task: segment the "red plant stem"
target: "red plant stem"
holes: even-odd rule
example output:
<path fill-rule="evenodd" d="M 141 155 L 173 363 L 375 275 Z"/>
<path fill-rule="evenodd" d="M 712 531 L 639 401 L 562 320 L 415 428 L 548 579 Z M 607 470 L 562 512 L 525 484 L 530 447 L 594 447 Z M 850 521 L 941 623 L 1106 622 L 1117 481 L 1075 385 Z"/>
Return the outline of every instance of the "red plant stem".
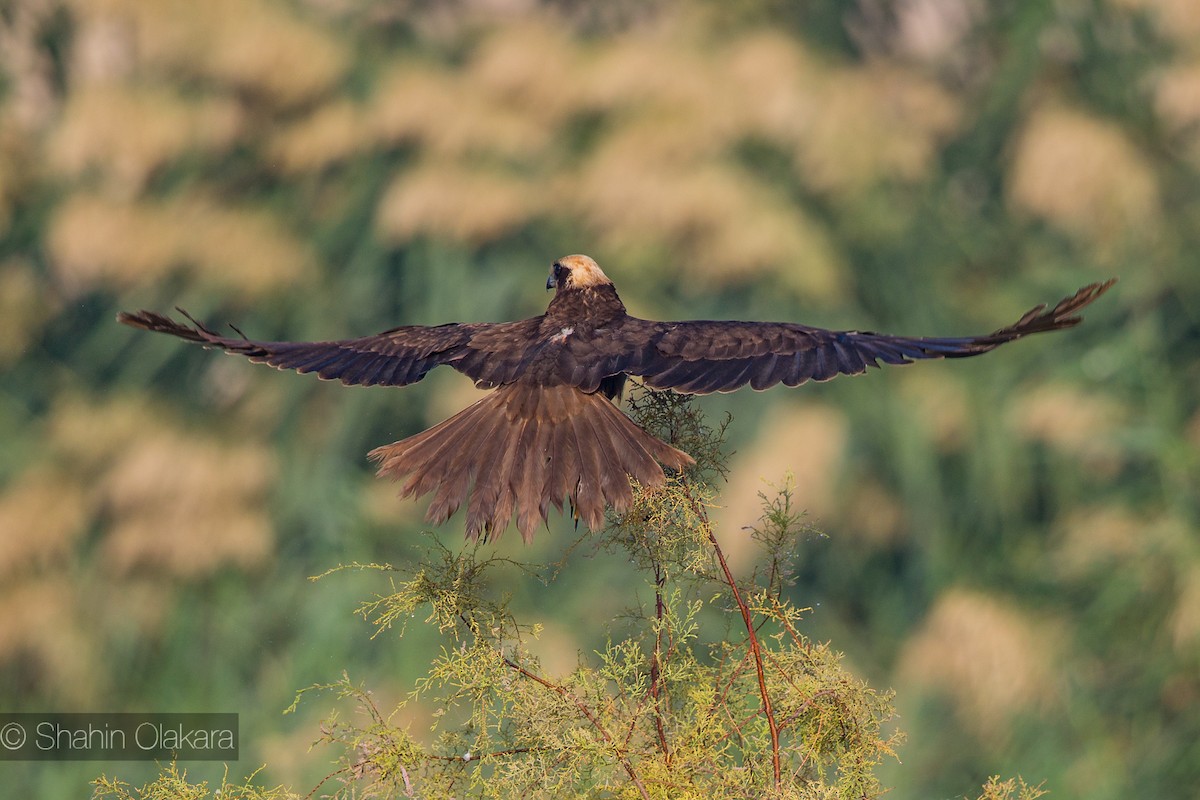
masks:
<path fill-rule="evenodd" d="M 751 613 L 742 596 L 722 550 L 702 507 L 693 500 L 697 511 L 704 522 L 706 533 L 717 556 L 727 584 L 740 611 L 748 636 L 751 651 L 754 657 L 763 713 L 767 720 L 771 738 L 773 774 L 776 792 L 781 791 L 781 757 L 779 741 L 779 731 L 767 687 L 762 653 Z"/>

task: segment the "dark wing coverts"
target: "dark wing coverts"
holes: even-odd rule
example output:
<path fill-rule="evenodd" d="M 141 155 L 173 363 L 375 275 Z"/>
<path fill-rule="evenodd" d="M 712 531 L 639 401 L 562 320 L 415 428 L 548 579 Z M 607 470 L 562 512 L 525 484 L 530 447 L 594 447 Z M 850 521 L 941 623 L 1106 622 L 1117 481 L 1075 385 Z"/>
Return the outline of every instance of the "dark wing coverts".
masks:
<path fill-rule="evenodd" d="M 419 381 L 435 366 L 448 365 L 472 378 L 484 389 L 514 381 L 521 373 L 527 346 L 536 334 L 540 318 L 504 323 L 455 323 L 436 326 L 403 326 L 372 336 L 336 341 L 314 342 L 270 342 L 223 336 L 197 322 L 180 309 L 196 327 L 190 327 L 154 312 L 121 313 L 117 318 L 124 324 L 174 336 L 248 357 L 251 361 L 305 373 L 316 373 L 321 379 L 338 380 L 347 385 L 403 386 Z"/>
<path fill-rule="evenodd" d="M 947 338 L 906 337 L 855 331 L 838 332 L 791 323 L 719 321 L 655 322 L 626 316 L 609 331 L 598 331 L 595 337 L 574 339 L 567 344 L 572 360 L 560 366 L 559 375 L 586 390 L 594 390 L 602 378 L 619 372 L 642 377 L 648 387 L 697 394 L 732 391 L 748 384 L 756 390 L 779 384 L 795 386 L 809 380 L 824 381 L 836 376 L 860 374 L 882 362 L 886 364 L 907 364 L 916 360 L 975 356 L 1029 334 L 1071 327 L 1081 322 L 1077 313 L 1110 287 L 1113 281 L 1086 286 L 1048 311 L 1044 304 L 1031 309 L 1015 323 L 983 336 Z"/>
<path fill-rule="evenodd" d="M 640 376 L 649 387 L 696 394 L 732 391 L 746 385 L 758 389 L 863 373 L 870 365 L 911 363 L 916 360 L 974 356 L 1026 335 L 1070 327 L 1080 323 L 1077 313 L 1112 285 L 1112 281 L 1089 285 L 1050 309 L 1040 304 L 1011 325 L 982 336 L 943 338 L 907 337 L 856 331 L 834 331 L 792 323 L 720 321 L 655 322 L 622 315 L 596 327 L 575 326 L 558 341 L 546 339 L 543 316 L 510 323 L 455 323 L 431 327 L 406 325 L 369 337 L 327 342 L 266 342 L 222 336 L 198 323 L 192 328 L 153 312 L 121 313 L 123 323 L 220 348 L 281 369 L 291 369 L 347 384 L 401 386 L 419 381 L 435 366 L 448 365 L 471 378 L 482 388 L 494 388 L 529 376 L 544 385 L 568 385 L 595 392 L 605 378 L 623 374 Z M 537 376 L 525 375 L 533 363 L 538 365 Z"/>

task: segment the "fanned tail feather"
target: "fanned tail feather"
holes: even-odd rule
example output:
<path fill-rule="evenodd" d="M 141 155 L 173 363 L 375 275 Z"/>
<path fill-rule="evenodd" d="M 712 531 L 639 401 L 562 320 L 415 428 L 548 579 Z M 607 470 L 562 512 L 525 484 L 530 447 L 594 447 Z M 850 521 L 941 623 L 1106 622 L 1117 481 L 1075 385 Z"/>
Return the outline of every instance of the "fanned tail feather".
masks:
<path fill-rule="evenodd" d="M 498 536 L 507 528 L 515 511 L 522 538 L 530 542 L 538 525 L 545 522 L 551 505 L 561 510 L 568 500 L 590 529 L 602 527 L 606 505 L 624 513 L 634 501 L 630 478 L 647 488 L 662 486 L 666 477 L 661 464 L 677 470 L 694 463 L 691 457 L 644 432 L 600 393 L 586 393 L 572 386 L 504 385 L 456 415 L 422 433 L 372 451 L 369 456 L 379 464 L 378 476 L 404 480 L 401 497 L 417 497 L 434 492 L 425 520 L 440 525 L 465 503 L 467 507 L 466 533 L 470 538 Z"/>

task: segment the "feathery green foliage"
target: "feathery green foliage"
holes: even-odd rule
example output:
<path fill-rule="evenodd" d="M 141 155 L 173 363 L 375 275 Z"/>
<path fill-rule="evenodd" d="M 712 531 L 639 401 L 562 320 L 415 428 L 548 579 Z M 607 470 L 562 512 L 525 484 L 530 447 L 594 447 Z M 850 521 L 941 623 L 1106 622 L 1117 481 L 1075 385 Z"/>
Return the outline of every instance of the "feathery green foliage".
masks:
<path fill-rule="evenodd" d="M 733 579 L 707 513 L 716 480 L 725 472 L 724 427 L 710 428 L 689 400 L 670 393 L 643 392 L 631 404 L 640 423 L 697 457 L 697 466 L 656 491 L 642 493 L 628 514 L 611 518 L 596 546 L 624 552 L 654 603 L 633 606 L 604 648 L 582 658 L 570 675 L 548 675 L 527 645 L 540 628 L 520 623 L 505 600 L 489 597 L 488 572 L 504 561 L 471 544 L 458 553 L 436 545 L 418 570 L 392 581 L 391 592 L 363 604 L 359 610 L 377 630 L 403 634 L 415 614 L 442 633 L 442 648 L 410 696 L 390 713 L 379 708 L 371 693 L 347 678 L 326 688 L 356 703 L 366 724 L 335 717 L 324 726 L 323 739 L 345 748 L 339 770 L 330 778 L 343 784 L 336 796 L 529 797 L 859 798 L 876 796 L 881 788 L 873 768 L 893 753 L 901 735 L 886 728 L 892 714 L 890 693 L 877 692 L 845 669 L 837 652 L 801 633 L 802 613 L 782 595 L 805 538 L 814 534 L 793 506 L 789 486 L 764 499 L 761 526 L 750 532 L 761 549 L 762 568 L 744 583 Z M 437 709 L 431 743 L 392 722 L 400 709 L 415 700 Z"/>
<path fill-rule="evenodd" d="M 281 787 L 267 788 L 255 786 L 258 770 L 242 782 L 229 782 L 228 768 L 218 786 L 210 788 L 206 781 L 189 782 L 187 771 L 182 769 L 175 762 L 164 766 L 160 775 L 154 780 L 139 787 L 134 787 L 123 781 L 102 776 L 93 782 L 93 800 L 188 800 L 299 800 L 300 796 Z"/>
<path fill-rule="evenodd" d="M 983 788 L 983 792 L 977 800 L 1035 800 L 1048 794 L 1039 786 L 1030 786 L 1022 778 L 1016 778 L 1001 780 L 999 776 L 991 776 Z"/>

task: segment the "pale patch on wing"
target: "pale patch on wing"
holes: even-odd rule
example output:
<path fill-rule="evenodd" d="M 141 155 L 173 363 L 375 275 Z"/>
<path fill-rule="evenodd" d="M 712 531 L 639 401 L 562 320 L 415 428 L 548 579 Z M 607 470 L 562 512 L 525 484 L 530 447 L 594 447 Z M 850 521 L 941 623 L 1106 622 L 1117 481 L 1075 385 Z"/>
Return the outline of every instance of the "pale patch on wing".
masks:
<path fill-rule="evenodd" d="M 564 343 L 570 335 L 574 333 L 574 327 L 563 327 L 559 333 L 552 336 L 550 341 L 557 343 Z"/>

